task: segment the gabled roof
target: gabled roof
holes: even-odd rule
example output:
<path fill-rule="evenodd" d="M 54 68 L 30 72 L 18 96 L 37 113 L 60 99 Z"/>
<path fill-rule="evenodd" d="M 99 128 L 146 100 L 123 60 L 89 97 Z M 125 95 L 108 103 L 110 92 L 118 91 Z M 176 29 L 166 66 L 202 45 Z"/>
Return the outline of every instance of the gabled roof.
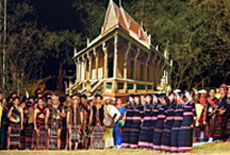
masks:
<path fill-rule="evenodd" d="M 144 31 L 143 27 L 138 24 L 124 9 L 124 8 L 120 6 L 120 7 L 116 5 L 113 1 L 114 0 L 110 0 L 107 10 L 103 25 L 101 34 L 102 36 L 106 34 L 115 28 L 119 26 L 120 27 L 127 31 L 133 38 L 142 42 L 146 45 L 150 46 L 151 42 L 151 38 L 149 36 L 148 38 L 147 32 Z"/>

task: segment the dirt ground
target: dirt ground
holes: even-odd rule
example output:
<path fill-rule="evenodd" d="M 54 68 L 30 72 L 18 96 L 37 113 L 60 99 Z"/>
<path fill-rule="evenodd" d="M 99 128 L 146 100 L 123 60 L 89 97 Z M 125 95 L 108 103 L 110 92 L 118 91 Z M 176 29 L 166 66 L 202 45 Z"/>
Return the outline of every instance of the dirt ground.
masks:
<path fill-rule="evenodd" d="M 166 153 L 158 151 L 150 150 L 144 150 L 138 149 L 134 150 L 128 149 L 107 149 L 105 150 L 89 150 L 69 151 L 31 151 L 27 150 L 19 151 L 15 150 L 7 151 L 3 151 L 5 150 L 0 151 L 0 155 L 38 155 L 42 154 L 43 155 L 102 155 L 100 154 L 107 155 L 153 155 L 157 155 L 166 154 L 175 155 L 171 153 Z M 202 155 L 206 154 L 211 155 L 230 155 L 230 143 L 214 143 L 212 144 L 207 144 L 200 146 L 198 146 L 194 147 L 192 152 L 188 153 L 182 153 L 180 154 L 187 155 Z"/>

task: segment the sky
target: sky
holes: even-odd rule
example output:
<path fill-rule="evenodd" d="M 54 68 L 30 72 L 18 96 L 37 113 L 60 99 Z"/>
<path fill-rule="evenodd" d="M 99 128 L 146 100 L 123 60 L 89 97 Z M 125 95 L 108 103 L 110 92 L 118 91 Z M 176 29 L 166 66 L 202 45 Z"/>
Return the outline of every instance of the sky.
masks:
<path fill-rule="evenodd" d="M 48 29 L 52 31 L 58 31 L 66 29 L 73 30 L 73 29 L 79 31 L 81 30 L 81 24 L 77 21 L 79 21 L 76 12 L 72 8 L 72 4 L 73 0 L 34 0 L 34 2 L 38 17 L 38 23 L 42 25 L 39 26 L 47 26 Z"/>
<path fill-rule="evenodd" d="M 39 27 L 44 27 L 46 28 L 50 31 L 60 31 L 68 29 L 69 30 L 75 30 L 79 33 L 82 29 L 82 28 L 81 24 L 78 19 L 79 19 L 76 12 L 72 7 L 72 2 L 75 0 L 33 0 L 34 7 L 36 11 L 37 19 L 37 23 Z M 54 76 L 57 76 L 58 72 L 58 64 L 59 63 L 54 60 L 50 60 L 44 67 L 44 72 L 45 72 Z M 47 81 L 47 88 L 52 90 L 56 89 L 56 84 L 57 80 L 58 79 L 54 78 Z"/>

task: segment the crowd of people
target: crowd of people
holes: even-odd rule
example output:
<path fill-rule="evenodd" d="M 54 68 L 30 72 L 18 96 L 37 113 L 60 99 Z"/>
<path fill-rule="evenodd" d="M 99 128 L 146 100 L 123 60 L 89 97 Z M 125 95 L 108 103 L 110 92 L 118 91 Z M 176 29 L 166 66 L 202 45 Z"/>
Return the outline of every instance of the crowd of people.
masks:
<path fill-rule="evenodd" d="M 122 98 L 115 99 L 108 97 L 104 98 L 99 94 L 92 98 L 88 98 L 85 94 L 69 96 L 69 95 L 60 97 L 54 93 L 45 93 L 39 89 L 35 91 L 34 97 L 18 97 L 16 93 L 13 93 L 6 99 L 0 91 L 0 110 L 1 138 L 0 145 L 1 149 L 29 149 L 36 150 L 47 149 L 56 150 L 65 149 L 71 150 L 82 149 L 127 148 L 136 149 L 134 148 L 152 149 L 170 152 L 184 152 L 191 151 L 193 142 L 202 141 L 212 142 L 213 141 L 230 141 L 230 88 L 223 84 L 218 90 L 214 89 L 197 91 L 195 89 L 183 91 L 178 90 L 165 94 L 130 95 L 126 101 Z"/>

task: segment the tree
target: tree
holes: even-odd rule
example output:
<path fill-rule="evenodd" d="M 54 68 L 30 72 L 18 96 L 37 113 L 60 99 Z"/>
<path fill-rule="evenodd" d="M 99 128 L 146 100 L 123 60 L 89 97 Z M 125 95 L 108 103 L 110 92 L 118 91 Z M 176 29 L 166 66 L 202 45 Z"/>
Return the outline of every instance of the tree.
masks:
<path fill-rule="evenodd" d="M 73 3 L 73 7 L 78 15 L 81 22 L 83 26 L 82 35 L 84 40 L 86 40 L 87 39 L 83 37 L 88 37 L 91 39 L 95 38 L 96 36 L 100 34 L 101 28 L 105 15 L 107 6 L 109 1 L 107 0 L 75 0 Z"/>
<path fill-rule="evenodd" d="M 1 88 L 3 92 L 7 95 L 12 91 L 18 90 L 18 92 L 22 93 L 23 89 L 26 88 L 26 85 L 42 77 L 42 67 L 44 62 L 40 60 L 42 60 L 45 54 L 45 50 L 43 47 L 43 38 L 46 38 L 46 34 L 44 30 L 37 29 L 36 24 L 32 19 L 34 18 L 34 11 L 30 1 L 28 0 L 17 0 L 19 1 L 8 0 L 7 8 L 7 32 L 6 55 L 6 69 L 4 73 L 3 73 L 6 78 L 6 84 L 4 89 Z"/>
<path fill-rule="evenodd" d="M 209 81 L 209 83 L 205 83 L 210 85 L 211 77 L 219 75 L 226 77 L 229 73 L 226 65 L 229 60 L 229 52 L 227 52 L 229 48 L 229 10 L 230 0 L 224 1 L 225 0 L 218 1 L 202 0 L 204 1 L 196 0 L 190 0 L 186 1 L 182 0 L 165 0 L 161 1 L 133 0 L 131 4 L 125 5 L 129 10 L 129 11 L 139 22 L 144 20 L 144 25 L 152 35 L 152 42 L 160 45 L 162 52 L 167 47 L 169 50 L 170 54 L 174 61 L 175 66 L 174 66 L 172 79 L 174 88 L 191 88 L 196 82 L 197 86 L 202 86 L 201 83 L 205 80 Z M 226 67 L 223 67 L 224 63 Z"/>
<path fill-rule="evenodd" d="M 74 48 L 80 45 L 80 35 L 78 34 L 74 31 L 71 32 L 67 30 L 63 30 L 65 31 L 55 32 L 48 32 L 48 36 L 45 38 L 45 42 L 44 47 L 46 47 L 48 51 L 46 57 L 49 57 L 54 59 L 58 61 L 58 66 L 59 64 L 58 70 L 58 74 L 57 89 L 61 89 L 63 88 L 62 84 L 63 76 L 63 65 L 67 63 L 71 63 L 74 64 L 73 59 L 72 60 Z"/>

